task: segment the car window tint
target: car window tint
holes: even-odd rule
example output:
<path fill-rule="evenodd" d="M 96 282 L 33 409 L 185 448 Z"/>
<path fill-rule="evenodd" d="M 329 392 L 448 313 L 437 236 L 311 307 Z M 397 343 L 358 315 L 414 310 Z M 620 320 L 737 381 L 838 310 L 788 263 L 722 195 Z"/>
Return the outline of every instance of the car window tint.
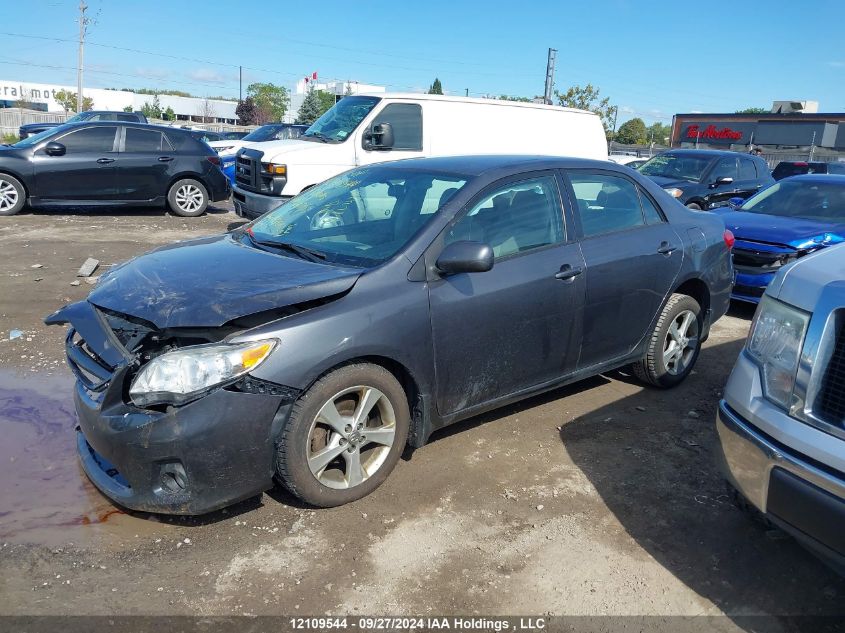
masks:
<path fill-rule="evenodd" d="M 833 174 L 845 174 L 845 163 L 828 163 L 828 173 Z"/>
<path fill-rule="evenodd" d="M 65 146 L 68 154 L 74 153 L 91 152 L 113 152 L 116 127 L 100 127 L 98 126 L 72 132 L 56 140 Z"/>
<path fill-rule="evenodd" d="M 539 178 L 512 183 L 497 188 L 491 193 L 487 194 L 477 203 L 447 231 L 445 244 L 463 240 L 479 241 L 490 245 L 497 259 L 563 241 L 562 216 L 555 179 L 549 175 Z"/>
<path fill-rule="evenodd" d="M 458 190 L 453 182 L 442 180 L 435 180 L 426 192 L 421 209 L 420 213 L 424 215 L 433 213 L 440 209 Z"/>
<path fill-rule="evenodd" d="M 664 222 L 664 219 L 657 207 L 648 194 L 646 194 L 643 190 L 638 188 L 640 196 L 640 201 L 642 205 L 643 211 L 647 224 L 656 224 Z"/>
<path fill-rule="evenodd" d="M 381 220 L 391 217 L 399 195 L 395 188 L 402 188 L 400 184 L 393 185 L 383 182 L 377 182 L 358 188 L 354 193 L 353 198 L 357 197 L 359 210 L 358 217 L 358 222 Z"/>
<path fill-rule="evenodd" d="M 725 157 L 718 161 L 710 176 L 710 181 L 715 181 L 720 178 L 731 178 L 734 180 L 738 180 L 737 162 L 735 157 Z"/>
<path fill-rule="evenodd" d="M 753 180 L 757 178 L 757 173 L 754 165 L 754 161 L 748 158 L 740 157 L 739 160 L 739 180 Z"/>
<path fill-rule="evenodd" d="M 422 150 L 422 110 L 418 104 L 407 104 L 395 103 L 386 106 L 376 117 L 373 121 L 373 125 L 385 122 L 391 123 L 394 137 L 393 149 L 402 150 Z"/>
<path fill-rule="evenodd" d="M 117 114 L 117 119 L 121 121 L 128 121 L 137 122 L 138 118 L 135 114 L 121 113 Z"/>
<path fill-rule="evenodd" d="M 147 130 L 130 127 L 126 127 L 125 152 L 160 152 L 162 149 L 162 140 L 163 136 L 161 132 L 153 130 Z"/>
<path fill-rule="evenodd" d="M 570 172 L 570 181 L 574 191 L 583 232 L 585 237 L 590 237 L 645 225 L 637 189 L 631 181 L 621 177 L 607 174 L 584 172 Z"/>

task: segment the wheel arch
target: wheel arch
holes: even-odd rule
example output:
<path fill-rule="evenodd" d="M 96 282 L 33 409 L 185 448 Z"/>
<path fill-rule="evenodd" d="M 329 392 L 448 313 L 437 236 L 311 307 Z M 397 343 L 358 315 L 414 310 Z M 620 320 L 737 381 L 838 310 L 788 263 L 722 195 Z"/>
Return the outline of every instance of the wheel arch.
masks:
<path fill-rule="evenodd" d="M 702 310 L 702 314 L 707 314 L 710 309 L 710 304 L 711 300 L 709 287 L 704 281 L 697 277 L 692 277 L 685 280 L 676 287 L 672 292 L 676 294 L 682 294 L 690 296 L 697 301 Z"/>
<path fill-rule="evenodd" d="M 183 172 L 170 178 L 167 185 L 164 195 L 167 196 L 174 184 L 180 180 L 187 179 L 195 180 L 201 183 L 208 193 L 210 194 L 211 189 L 208 182 L 200 175 L 195 172 Z"/>
<path fill-rule="evenodd" d="M 10 176 L 16 179 L 21 185 L 24 189 L 25 198 L 29 199 L 30 195 L 29 187 L 25 179 L 18 173 L 13 170 L 5 168 L 0 168 L 0 174 Z"/>

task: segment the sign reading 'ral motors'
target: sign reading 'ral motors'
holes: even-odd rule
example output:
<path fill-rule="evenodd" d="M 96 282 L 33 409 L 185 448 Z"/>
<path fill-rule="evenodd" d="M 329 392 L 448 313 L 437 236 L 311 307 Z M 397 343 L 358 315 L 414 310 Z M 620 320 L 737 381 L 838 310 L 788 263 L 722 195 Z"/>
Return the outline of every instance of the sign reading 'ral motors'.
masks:
<path fill-rule="evenodd" d="M 693 142 L 698 141 L 703 143 L 718 144 L 747 143 L 754 128 L 754 124 L 741 124 L 729 126 L 705 123 L 691 123 L 684 129 L 681 140 L 687 142 Z"/>

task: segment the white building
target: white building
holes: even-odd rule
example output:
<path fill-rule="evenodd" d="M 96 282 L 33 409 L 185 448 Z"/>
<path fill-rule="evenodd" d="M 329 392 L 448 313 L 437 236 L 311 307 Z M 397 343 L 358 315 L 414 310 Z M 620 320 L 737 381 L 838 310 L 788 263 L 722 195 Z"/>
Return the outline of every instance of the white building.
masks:
<path fill-rule="evenodd" d="M 207 122 L 237 124 L 237 117 L 235 111 L 238 102 L 212 99 L 158 95 L 162 110 L 172 108 L 178 120 L 203 122 L 203 117 L 208 117 Z M 35 108 L 51 112 L 64 113 L 64 108 L 55 101 L 55 94 L 62 90 L 76 93 L 76 87 L 59 85 L 0 80 L 0 107 L 13 107 L 20 101 L 31 103 Z M 129 107 L 134 111 L 141 110 L 145 103 L 152 103 L 155 95 L 141 94 L 127 91 L 89 88 L 83 90 L 84 96 L 92 98 L 95 110 L 119 111 Z"/>
<path fill-rule="evenodd" d="M 336 80 L 324 82 L 302 78 L 296 85 L 295 90 L 290 99 L 290 105 L 284 117 L 284 122 L 293 123 L 308 91 L 312 89 L 328 92 L 335 95 L 336 100 L 347 94 L 355 95 L 362 94 L 385 93 L 387 89 L 383 86 L 371 85 L 349 80 Z"/>

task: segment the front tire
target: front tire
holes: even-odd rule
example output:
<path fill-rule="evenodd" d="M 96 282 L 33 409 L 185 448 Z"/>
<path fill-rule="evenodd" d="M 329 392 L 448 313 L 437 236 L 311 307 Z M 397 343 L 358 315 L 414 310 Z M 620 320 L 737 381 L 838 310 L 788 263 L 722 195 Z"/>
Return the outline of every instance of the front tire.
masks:
<path fill-rule="evenodd" d="M 17 214 L 23 207 L 26 201 L 26 194 L 23 185 L 15 178 L 7 174 L 0 173 L 0 216 L 9 216 Z"/>
<path fill-rule="evenodd" d="M 373 492 L 390 474 L 405 447 L 410 423 L 410 416 L 406 394 L 394 376 L 381 366 L 361 363 L 344 366 L 331 372 L 320 379 L 297 400 L 278 443 L 276 457 L 276 474 L 279 481 L 292 493 L 309 504 L 320 507 L 333 507 L 357 500 Z"/>
<path fill-rule="evenodd" d="M 632 366 L 633 373 L 644 383 L 661 388 L 669 388 L 677 386 L 687 377 L 692 370 L 700 352 L 703 327 L 701 308 L 697 301 L 690 296 L 676 293 L 671 295 L 663 309 L 652 332 L 644 358 Z"/>
<path fill-rule="evenodd" d="M 184 217 L 194 217 L 202 215 L 205 211 L 209 203 L 209 194 L 203 184 L 196 180 L 192 179 L 183 179 L 174 183 L 171 187 L 167 195 L 168 204 L 171 210 L 177 215 Z"/>

